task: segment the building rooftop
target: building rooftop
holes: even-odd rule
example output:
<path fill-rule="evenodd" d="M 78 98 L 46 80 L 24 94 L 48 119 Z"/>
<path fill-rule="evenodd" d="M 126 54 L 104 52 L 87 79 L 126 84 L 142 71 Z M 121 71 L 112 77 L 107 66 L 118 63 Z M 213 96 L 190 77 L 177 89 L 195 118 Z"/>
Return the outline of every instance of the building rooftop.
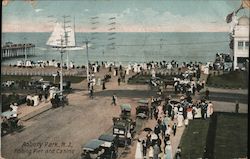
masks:
<path fill-rule="evenodd" d="M 238 25 L 245 26 L 249 26 L 249 18 L 248 17 L 244 15 L 245 16 L 240 17 L 238 20 Z"/>

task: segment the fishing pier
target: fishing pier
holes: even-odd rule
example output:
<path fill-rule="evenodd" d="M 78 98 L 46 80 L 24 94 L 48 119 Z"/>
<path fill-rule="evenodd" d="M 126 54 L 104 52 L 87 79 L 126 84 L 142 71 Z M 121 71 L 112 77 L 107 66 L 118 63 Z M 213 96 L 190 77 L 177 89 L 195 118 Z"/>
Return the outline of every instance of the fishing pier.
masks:
<path fill-rule="evenodd" d="M 5 43 L 5 44 L 1 46 L 1 53 L 2 59 L 12 58 L 19 57 L 24 57 L 28 55 L 33 55 L 35 52 L 35 45 L 31 43 L 19 44 L 13 44 L 12 42 L 9 42 Z"/>

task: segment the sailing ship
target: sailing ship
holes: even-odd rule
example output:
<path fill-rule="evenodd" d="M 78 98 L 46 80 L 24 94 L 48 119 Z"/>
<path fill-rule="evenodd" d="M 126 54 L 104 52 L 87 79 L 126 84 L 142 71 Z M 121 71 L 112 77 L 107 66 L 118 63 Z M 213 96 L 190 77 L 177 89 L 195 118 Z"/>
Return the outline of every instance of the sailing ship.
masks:
<path fill-rule="evenodd" d="M 66 28 L 64 23 L 57 22 L 55 25 L 54 29 L 46 44 L 46 45 L 52 47 L 50 48 L 55 49 L 64 48 L 64 50 L 82 50 L 85 48 L 85 44 L 84 46 L 76 46 L 75 29 L 75 24 L 74 27 L 72 27 L 68 26 Z"/>
<path fill-rule="evenodd" d="M 86 48 L 86 46 L 76 46 L 75 29 L 75 22 L 73 27 L 69 26 L 66 26 L 65 22 L 65 18 L 64 20 L 64 23 L 56 22 L 54 29 L 46 44 L 48 46 L 52 48 L 53 49 L 62 49 L 67 52 L 67 60 L 66 58 L 67 65 L 67 69 L 69 69 L 71 64 L 69 64 L 69 51 L 80 50 L 82 50 Z M 63 63 L 62 60 L 61 58 L 61 63 Z"/>

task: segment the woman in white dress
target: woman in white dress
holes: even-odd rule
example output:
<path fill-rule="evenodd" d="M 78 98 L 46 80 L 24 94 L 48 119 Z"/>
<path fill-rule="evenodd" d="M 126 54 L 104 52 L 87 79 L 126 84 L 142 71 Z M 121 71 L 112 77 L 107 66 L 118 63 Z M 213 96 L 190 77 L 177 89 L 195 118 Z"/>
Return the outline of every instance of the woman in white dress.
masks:
<path fill-rule="evenodd" d="M 136 148 L 135 159 L 143 159 L 142 146 L 141 142 L 139 139 L 137 142 Z"/>
<path fill-rule="evenodd" d="M 183 125 L 183 123 L 184 119 L 183 114 L 178 114 L 177 121 L 177 127 L 182 127 Z"/>
<path fill-rule="evenodd" d="M 172 142 L 168 141 L 166 146 L 165 149 L 165 155 L 164 159 L 173 159 L 172 154 L 172 150 L 171 143 Z"/>
<path fill-rule="evenodd" d="M 187 119 L 189 120 L 193 120 L 193 113 L 192 112 L 193 110 L 191 106 L 188 108 L 187 109 Z"/>
<path fill-rule="evenodd" d="M 202 118 L 201 112 L 201 108 L 194 107 L 192 108 L 196 111 L 195 112 L 194 118 Z"/>
<path fill-rule="evenodd" d="M 183 116 L 183 107 L 180 107 L 178 111 L 177 122 L 177 126 L 179 127 L 183 126 L 184 117 Z"/>
<path fill-rule="evenodd" d="M 167 133 L 170 137 L 172 130 L 171 128 L 170 125 L 168 125 L 166 130 L 165 133 L 166 135 Z"/>
<path fill-rule="evenodd" d="M 149 159 L 153 159 L 153 155 L 154 151 L 153 153 L 153 147 L 151 146 L 150 145 L 148 155 Z"/>
<path fill-rule="evenodd" d="M 174 106 L 174 119 L 177 119 L 178 111 L 178 107 L 176 106 Z"/>
<path fill-rule="evenodd" d="M 213 113 L 213 105 L 211 101 L 210 101 L 207 108 L 207 117 L 209 118 Z"/>

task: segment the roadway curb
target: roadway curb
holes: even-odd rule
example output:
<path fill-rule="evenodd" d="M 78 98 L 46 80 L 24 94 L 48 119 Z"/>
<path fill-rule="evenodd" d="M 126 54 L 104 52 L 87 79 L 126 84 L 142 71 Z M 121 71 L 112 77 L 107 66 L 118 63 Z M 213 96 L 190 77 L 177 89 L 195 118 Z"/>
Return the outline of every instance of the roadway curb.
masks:
<path fill-rule="evenodd" d="M 44 112 L 52 108 L 52 105 L 49 104 L 43 107 L 28 114 L 20 118 L 20 120 L 26 121 Z"/>

